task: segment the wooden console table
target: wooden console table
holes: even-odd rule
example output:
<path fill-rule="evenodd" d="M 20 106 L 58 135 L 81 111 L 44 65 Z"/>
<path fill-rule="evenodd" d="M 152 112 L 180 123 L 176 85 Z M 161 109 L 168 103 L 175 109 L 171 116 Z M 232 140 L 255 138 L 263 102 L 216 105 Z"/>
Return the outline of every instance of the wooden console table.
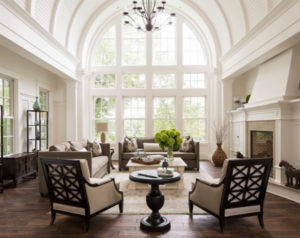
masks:
<path fill-rule="evenodd" d="M 3 157 L 3 180 L 13 180 L 14 186 L 15 188 L 17 185 L 18 181 L 28 176 L 33 176 L 33 178 L 36 178 L 37 172 L 37 153 L 29 153 L 25 152 L 23 153 L 15 154 Z"/>

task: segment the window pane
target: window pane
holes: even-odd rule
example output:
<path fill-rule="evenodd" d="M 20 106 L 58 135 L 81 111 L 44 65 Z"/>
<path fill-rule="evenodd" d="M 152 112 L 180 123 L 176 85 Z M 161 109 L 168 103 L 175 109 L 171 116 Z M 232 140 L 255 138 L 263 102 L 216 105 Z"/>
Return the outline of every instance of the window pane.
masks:
<path fill-rule="evenodd" d="M 39 99 L 41 110 L 48 111 L 48 106 L 49 108 L 48 104 L 49 98 L 49 93 L 47 91 L 41 90 L 40 89 L 39 95 Z"/>
<path fill-rule="evenodd" d="M 134 137 L 145 137 L 145 120 L 124 120 L 124 134 L 125 136 Z"/>
<path fill-rule="evenodd" d="M 97 132 L 96 131 L 96 124 L 99 122 L 107 122 L 108 124 L 108 130 L 109 131 L 105 132 L 106 136 L 106 141 L 109 142 L 115 142 L 116 140 L 116 120 L 95 120 L 94 127 L 95 135 L 96 139 L 100 141 L 101 133 Z"/>
<path fill-rule="evenodd" d="M 194 140 L 205 141 L 206 139 L 206 124 L 205 126 L 206 120 L 198 119 L 200 120 L 194 119 L 196 120 L 189 120 L 185 119 L 184 122 L 184 135 L 188 135 L 193 137 Z"/>
<path fill-rule="evenodd" d="M 104 119 L 111 118 L 115 118 L 115 98 L 108 97 L 104 97 L 102 98 L 98 98 L 96 99 L 95 108 L 95 118 Z"/>
<path fill-rule="evenodd" d="M 11 115 L 11 111 L 10 108 L 11 110 L 10 106 L 11 107 L 10 103 L 10 99 L 9 98 L 5 98 L 4 101 L 4 115 L 6 116 L 10 116 Z"/>
<path fill-rule="evenodd" d="M 202 47 L 201 46 L 199 41 L 195 35 L 192 31 L 187 25 L 183 24 L 183 65 L 200 65 L 205 64 L 205 61 Z"/>
<path fill-rule="evenodd" d="M 158 132 L 165 129 L 170 129 L 175 128 L 175 120 L 154 120 L 154 133 Z"/>
<path fill-rule="evenodd" d="M 174 23 L 173 25 L 169 25 L 164 27 L 162 30 L 156 31 L 152 33 L 152 48 L 153 46 L 152 61 L 153 65 L 172 65 L 176 64 L 176 53 L 175 49 L 176 47 L 175 28 L 176 24 Z"/>
<path fill-rule="evenodd" d="M 114 88 L 116 87 L 116 83 L 115 74 L 99 74 L 95 77 L 94 86 L 96 88 Z"/>
<path fill-rule="evenodd" d="M 139 31 L 131 26 L 127 25 L 123 25 L 123 64 L 128 65 L 145 65 L 146 61 L 146 33 L 141 31 Z"/>
<path fill-rule="evenodd" d="M 128 89 L 141 89 L 146 88 L 146 84 L 145 75 L 143 74 L 124 74 L 123 77 L 123 88 Z"/>
<path fill-rule="evenodd" d="M 95 65 L 115 65 L 116 61 L 116 27 L 114 26 L 112 26 L 103 36 L 101 41 L 100 42 L 96 51 L 95 58 Z"/>
<path fill-rule="evenodd" d="M 153 103 L 153 113 L 154 111 L 153 118 L 156 119 L 174 119 L 175 117 L 175 97 L 155 97 Z"/>
<path fill-rule="evenodd" d="M 145 98 L 143 97 L 124 97 L 124 118 L 145 118 Z"/>
<path fill-rule="evenodd" d="M 205 74 L 203 73 L 187 73 L 183 75 L 183 88 L 187 88 L 191 89 L 198 88 L 206 88 L 205 81 Z"/>
<path fill-rule="evenodd" d="M 153 77 L 153 89 L 171 89 L 176 88 L 175 75 L 176 74 L 154 74 Z"/>
<path fill-rule="evenodd" d="M 184 97 L 183 108 L 183 118 L 202 118 L 206 117 L 205 104 L 205 97 Z"/>
<path fill-rule="evenodd" d="M 9 98 L 10 96 L 10 81 L 8 80 L 4 80 L 4 96 L 5 98 Z"/>

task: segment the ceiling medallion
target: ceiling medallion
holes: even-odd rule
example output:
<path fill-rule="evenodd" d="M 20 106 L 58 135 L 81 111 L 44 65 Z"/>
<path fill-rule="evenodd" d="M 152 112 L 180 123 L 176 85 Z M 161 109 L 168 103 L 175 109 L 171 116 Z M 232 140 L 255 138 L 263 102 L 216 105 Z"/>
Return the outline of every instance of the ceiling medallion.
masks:
<path fill-rule="evenodd" d="M 163 27 L 168 25 L 172 25 L 176 14 L 174 13 L 166 14 L 166 1 L 162 1 L 160 2 L 156 0 L 141 0 L 139 4 L 137 0 L 132 2 L 133 6 L 132 6 L 129 11 L 122 12 L 125 19 L 124 24 L 126 25 L 130 25 L 135 28 L 142 31 L 146 32 L 147 31 L 151 32 L 159 30 Z"/>

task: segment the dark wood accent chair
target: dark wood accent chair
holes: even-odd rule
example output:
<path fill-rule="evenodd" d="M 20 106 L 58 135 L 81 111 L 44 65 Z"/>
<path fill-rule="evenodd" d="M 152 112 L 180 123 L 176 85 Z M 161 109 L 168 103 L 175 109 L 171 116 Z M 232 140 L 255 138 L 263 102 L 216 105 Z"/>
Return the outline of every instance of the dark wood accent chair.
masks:
<path fill-rule="evenodd" d="M 87 232 L 89 228 L 89 222 L 90 218 L 116 205 L 119 205 L 120 214 L 123 212 L 123 192 L 120 191 L 115 183 L 114 179 L 110 179 L 90 178 L 89 170 L 87 161 L 83 159 L 79 160 L 67 160 L 52 158 L 41 158 L 41 162 L 45 177 L 51 203 L 51 225 L 54 224 L 56 213 L 62 213 L 62 214 L 79 216 L 84 219 L 84 230 Z"/>
<path fill-rule="evenodd" d="M 189 208 L 191 215 L 193 211 L 193 205 L 195 205 L 220 219 L 219 220 L 220 228 L 222 234 L 224 231 L 224 227 L 225 219 L 236 217 L 252 216 L 257 215 L 260 224 L 262 228 L 264 227 L 263 218 L 263 208 L 266 190 L 268 184 L 268 180 L 272 164 L 272 158 L 262 158 L 260 159 L 229 159 L 225 160 L 222 170 L 221 178 L 218 181 L 214 180 L 197 179 L 192 190 L 189 194 Z"/>

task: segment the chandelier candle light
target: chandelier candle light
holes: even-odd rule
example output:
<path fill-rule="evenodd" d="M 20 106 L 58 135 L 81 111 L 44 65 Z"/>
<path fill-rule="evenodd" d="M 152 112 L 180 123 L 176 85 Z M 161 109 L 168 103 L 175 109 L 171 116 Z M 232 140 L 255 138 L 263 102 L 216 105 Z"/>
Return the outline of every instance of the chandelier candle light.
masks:
<path fill-rule="evenodd" d="M 124 17 L 128 18 L 124 22 L 125 25 L 130 25 L 137 29 L 145 32 L 148 31 L 153 31 L 160 30 L 164 26 L 173 24 L 173 20 L 176 16 L 176 13 L 165 14 L 166 6 L 166 1 L 161 1 L 160 3 L 156 0 L 141 0 L 139 4 L 138 1 L 133 1 L 133 6 L 131 10 L 123 12 Z M 165 19 L 163 21 L 159 20 L 160 16 Z"/>

